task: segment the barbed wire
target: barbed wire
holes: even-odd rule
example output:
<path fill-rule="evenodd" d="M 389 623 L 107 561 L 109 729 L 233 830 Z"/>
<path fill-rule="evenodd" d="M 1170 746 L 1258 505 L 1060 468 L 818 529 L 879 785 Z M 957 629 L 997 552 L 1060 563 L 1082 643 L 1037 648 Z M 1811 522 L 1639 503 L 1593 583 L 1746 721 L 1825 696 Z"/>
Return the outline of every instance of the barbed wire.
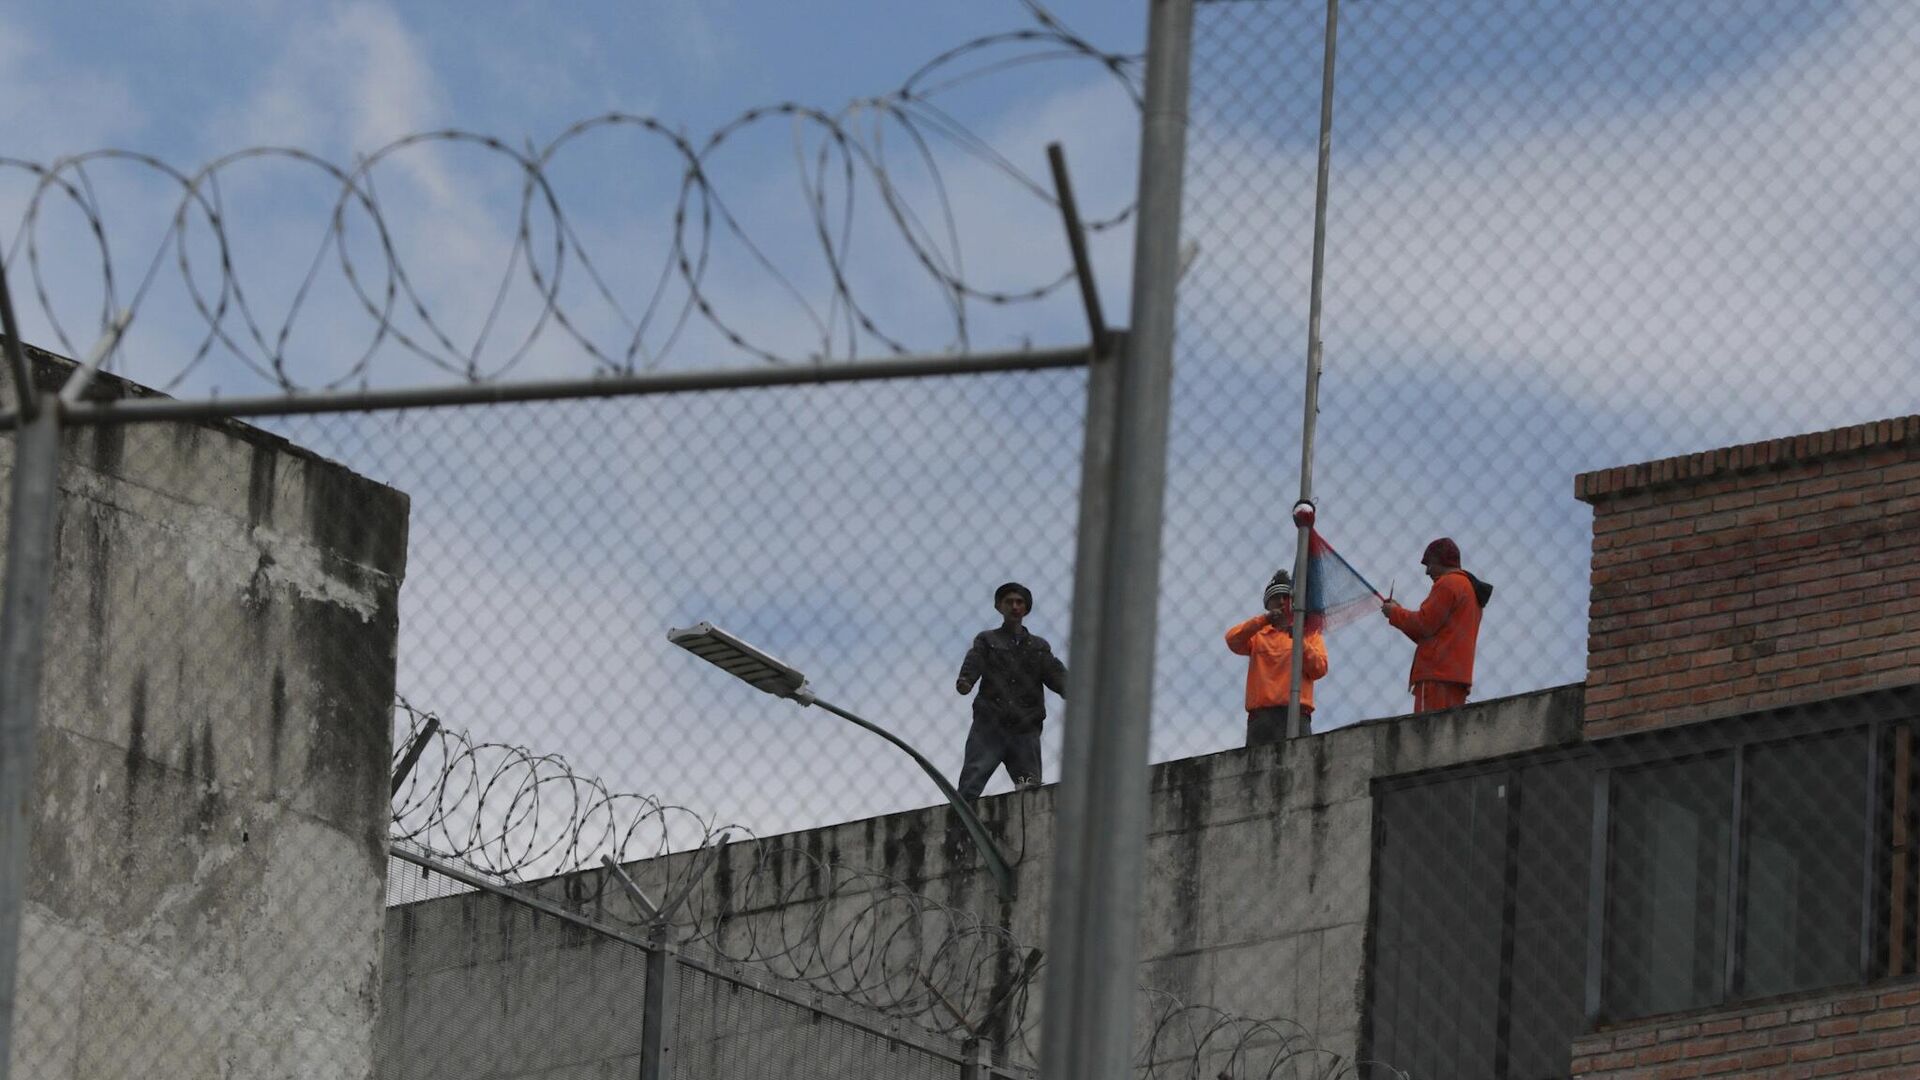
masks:
<path fill-rule="evenodd" d="M 511 888 L 558 889 L 568 903 L 612 924 L 644 928 L 649 920 L 599 866 L 606 855 L 641 878 L 656 900 L 687 891 L 674 922 L 681 944 L 955 1039 L 997 1032 L 1028 1062 L 1038 1061 L 1039 1027 L 1030 999 L 1045 967 L 1045 954 L 973 912 L 919 893 L 894 876 L 704 818 L 691 809 L 647 795 L 619 792 L 575 771 L 564 757 L 504 743 L 478 742 L 403 699 L 396 700 L 407 729 L 394 748 L 396 769 L 424 735 L 424 746 L 393 797 L 392 842 L 479 872 Z M 1252 1018 L 1141 986 L 1141 1028 L 1134 1063 L 1142 1078 L 1359 1078 L 1357 1063 L 1317 1046 L 1307 1029 L 1290 1020 Z M 1023 842 L 1008 853 L 1014 866 L 1026 861 Z M 693 854 L 710 847 L 721 849 L 710 862 Z M 1369 1077 L 1405 1076 L 1383 1065 Z"/>
<path fill-rule="evenodd" d="M 396 748 L 395 767 L 434 722 L 424 748 L 393 798 L 392 842 L 459 864 L 506 884 L 528 886 L 560 879 L 568 901 L 634 927 L 647 922 L 600 869 L 603 856 L 634 869 L 657 897 L 689 892 L 675 920 L 683 940 L 726 959 L 755 966 L 887 1014 L 950 1033 L 966 1030 L 966 1016 L 1020 1015 L 1035 961 L 1010 932 L 957 907 L 920 894 L 887 873 L 858 867 L 782 842 L 762 840 L 743 826 L 720 823 L 653 796 L 612 791 L 599 779 L 582 776 L 562 757 L 504 743 L 477 742 L 401 698 L 395 704 L 408 729 Z M 755 919 L 756 911 L 807 910 L 805 921 Z M 712 872 L 687 852 L 722 847 Z M 1023 842 L 1007 852 L 1015 866 L 1026 859 Z"/>
<path fill-rule="evenodd" d="M 1016 286 L 994 287 L 968 277 L 962 246 L 970 223 L 960 221 L 940 163 L 942 147 L 996 171 L 1033 199 L 1052 206 L 1054 193 L 942 105 L 944 95 L 1017 68 L 1074 63 L 1105 72 L 1138 109 L 1138 57 L 1104 50 L 1074 32 L 1034 0 L 1020 0 L 1034 25 L 974 39 L 935 56 L 889 93 L 852 101 L 835 113 L 792 102 L 750 108 L 697 142 L 660 117 L 615 111 L 578 120 L 542 147 L 516 148 L 495 136 L 450 128 L 404 135 L 346 165 L 296 147 L 256 146 L 226 154 L 189 172 L 150 154 L 120 149 L 91 150 L 43 162 L 0 156 L 0 171 L 21 170 L 34 182 L 18 227 L 2 253 L 10 269 L 23 254 L 33 292 L 49 330 L 69 355 L 83 356 L 87 345 L 57 313 L 42 227 L 56 204 L 78 211 L 90 235 L 100 274 L 99 336 L 121 318 L 134 322 L 170 264 L 205 331 L 174 370 L 152 380 L 162 390 L 175 390 L 218 351 L 282 392 L 368 385 L 376 357 L 390 345 L 452 378 L 474 382 L 498 379 L 522 365 L 538 344 L 554 336 L 588 360 L 589 375 L 619 375 L 659 367 L 698 320 L 741 353 L 765 363 L 826 362 L 869 353 L 965 351 L 970 343 L 972 305 L 1019 305 L 1051 296 L 1073 277 L 1063 243 L 1059 267 Z M 465 268 L 462 278 L 496 282 L 477 331 L 462 345 L 401 255 L 395 209 L 380 197 L 375 174 L 409 154 L 452 145 L 499 159 L 522 184 L 506 265 L 490 278 Z M 659 272 L 638 303 L 622 297 L 577 231 L 550 173 L 583 141 L 615 131 L 644 133 L 677 160 L 677 186 Z M 265 318 L 236 265 L 237 232 L 250 226 L 229 213 L 224 191 L 243 169 L 269 162 L 307 170 L 335 192 L 315 250 L 278 325 Z M 753 128 L 783 119 L 793 125 L 798 182 L 827 281 L 825 298 L 807 296 L 720 194 L 718 154 Z M 950 339 L 934 348 L 913 349 L 905 329 L 887 325 L 851 273 L 856 188 L 869 182 L 891 227 L 944 307 Z M 179 193 L 141 273 L 123 281 L 96 173 L 110 163 L 132 166 Z M 731 240 L 804 314 L 806 346 L 792 347 L 757 338 L 708 279 L 720 239 Z M 295 330 L 327 266 L 334 266 L 366 326 L 333 376 L 311 380 L 288 353 Z M 526 330 L 501 345 L 503 317 L 516 282 L 530 288 L 535 306 Z M 895 176 L 904 161 L 925 172 L 928 207 Z M 595 341 L 587 325 L 599 318 L 618 322 L 625 341 L 616 346 Z M 561 289 L 576 274 L 596 310 L 591 318 Z M 1120 226 L 1133 214 L 1131 204 L 1086 224 L 1095 233 Z M 328 347 L 354 340 L 346 328 L 328 323 Z"/>

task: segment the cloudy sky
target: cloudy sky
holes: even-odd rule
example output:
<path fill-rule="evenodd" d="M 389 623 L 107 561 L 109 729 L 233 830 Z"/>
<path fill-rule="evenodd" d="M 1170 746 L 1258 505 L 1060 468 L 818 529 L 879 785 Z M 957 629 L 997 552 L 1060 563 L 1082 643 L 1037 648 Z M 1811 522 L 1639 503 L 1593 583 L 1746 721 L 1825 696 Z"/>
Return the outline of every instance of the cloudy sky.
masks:
<path fill-rule="evenodd" d="M 0 157 L 41 161 L 109 145 L 155 156 L 186 172 L 251 146 L 298 148 L 345 171 L 406 133 L 458 128 L 546 158 L 536 198 L 512 155 L 451 138 L 404 145 L 365 168 L 379 222 L 321 167 L 278 153 L 224 165 L 174 230 L 181 189 L 137 162 L 98 160 L 40 192 L 24 169 L 0 169 L 0 212 L 17 290 L 35 246 L 51 305 L 27 304 L 39 341 L 83 351 L 98 329 L 105 277 L 75 200 L 100 207 L 121 303 L 156 265 L 122 369 L 177 392 L 540 375 L 719 364 L 1071 342 L 1083 331 L 1069 292 L 1008 306 L 955 298 L 926 263 L 982 292 L 1021 293 L 1056 280 L 1067 265 L 1053 210 L 1033 190 L 1047 140 L 1065 142 L 1089 217 L 1118 215 L 1134 188 L 1137 115 L 1124 77 L 1044 43 L 1006 41 L 935 72 L 910 126 L 860 101 L 895 92 L 927 61 L 976 37 L 1038 25 L 1012 0 L 947 5 L 706 3 L 432 5 L 358 2 L 74 6 L 30 1 L 0 13 Z M 1903 3 L 1574 3 L 1373 1 L 1349 5 L 1342 32 L 1326 286 L 1326 366 L 1315 480 L 1325 535 L 1380 587 L 1417 600 L 1423 544 L 1448 533 L 1497 590 L 1483 633 L 1477 699 L 1581 679 L 1589 513 L 1570 496 L 1575 471 L 1912 412 L 1918 11 Z M 475 734 L 560 753 L 612 782 L 766 830 L 927 803 L 932 790 L 869 736 L 730 684 L 664 645 L 663 628 L 711 618 L 799 664 L 828 698 L 874 717 L 954 769 L 967 715 L 951 676 L 1000 579 L 1026 579 L 1039 594 L 1033 627 L 1066 649 L 1082 385 L 1073 374 L 289 424 L 290 435 L 414 495 L 401 692 Z M 1155 706 L 1158 759 L 1238 745 L 1242 664 L 1219 641 L 1291 555 L 1320 58 L 1319 3 L 1203 4 L 1198 22 L 1185 232 L 1199 251 L 1183 283 Z M 1404 711 L 1408 644 L 1372 619 L 1335 634 L 1319 720 L 1335 726 Z M 1130 55 L 1143 47 L 1140 5 L 1062 1 L 1052 11 L 1099 50 Z M 1123 322 L 1130 238 L 1123 222 L 1095 243 L 1108 309 Z M 791 101 L 840 119 L 846 144 L 806 115 L 742 113 Z M 704 149 L 718 133 L 691 197 L 674 135 Z M 218 208 L 240 293 L 223 292 L 211 208 Z M 701 265 L 702 316 L 672 265 L 680 252 Z M 612 112 L 627 118 L 560 139 L 572 124 Z M 222 312 L 215 340 L 195 304 Z"/>

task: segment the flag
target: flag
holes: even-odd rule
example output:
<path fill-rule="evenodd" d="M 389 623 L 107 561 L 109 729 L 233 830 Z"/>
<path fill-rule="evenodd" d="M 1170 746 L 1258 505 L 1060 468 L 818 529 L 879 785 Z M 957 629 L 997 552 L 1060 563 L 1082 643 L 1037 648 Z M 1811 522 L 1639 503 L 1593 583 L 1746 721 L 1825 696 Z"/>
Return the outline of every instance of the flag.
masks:
<path fill-rule="evenodd" d="M 1316 530 L 1310 530 L 1307 581 L 1303 599 L 1307 630 L 1328 630 L 1355 621 L 1378 607 L 1384 599 Z"/>

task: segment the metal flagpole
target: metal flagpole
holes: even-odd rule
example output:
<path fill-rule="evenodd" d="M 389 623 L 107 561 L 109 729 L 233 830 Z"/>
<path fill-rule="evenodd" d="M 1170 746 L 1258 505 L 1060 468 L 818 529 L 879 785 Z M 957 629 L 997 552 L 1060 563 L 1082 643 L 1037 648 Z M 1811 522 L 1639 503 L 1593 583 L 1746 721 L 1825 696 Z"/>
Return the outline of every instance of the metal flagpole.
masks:
<path fill-rule="evenodd" d="M 1321 318 L 1335 64 L 1339 0 L 1328 0 L 1326 20 L 1308 326 L 1307 371 L 1302 439 L 1300 503 L 1312 503 L 1312 470 L 1318 391 L 1322 365 Z M 1300 703 L 1303 670 L 1306 603 L 1308 598 L 1309 548 L 1313 519 L 1297 524 L 1296 556 L 1293 575 L 1295 594 L 1291 630 L 1290 685 L 1287 718 L 1287 734 L 1290 739 L 1306 734 Z"/>
<path fill-rule="evenodd" d="M 1113 387 L 1111 436 L 1089 416 L 1088 451 L 1109 463 L 1110 498 L 1083 499 L 1080 528 L 1105 522 L 1104 544 L 1081 543 L 1078 554 L 1098 553 L 1097 567 L 1077 567 L 1063 779 L 1053 870 L 1041 1074 L 1051 1080 L 1109 1080 L 1130 1074 L 1139 907 L 1148 807 L 1150 718 L 1165 475 L 1193 9 L 1193 0 L 1151 0 L 1130 320 Z M 1102 406 L 1102 382 L 1090 380 L 1090 409 Z M 1097 606 L 1090 608 L 1082 589 L 1097 592 Z M 1079 621 L 1090 609 L 1098 614 L 1091 626 Z"/>

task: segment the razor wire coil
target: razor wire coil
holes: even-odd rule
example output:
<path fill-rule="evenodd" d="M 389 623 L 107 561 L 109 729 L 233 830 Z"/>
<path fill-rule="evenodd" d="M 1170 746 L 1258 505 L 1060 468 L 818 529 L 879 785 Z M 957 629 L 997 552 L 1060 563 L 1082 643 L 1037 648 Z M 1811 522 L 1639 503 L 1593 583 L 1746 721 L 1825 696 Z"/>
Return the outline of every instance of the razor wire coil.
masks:
<path fill-rule="evenodd" d="M 780 839 L 758 837 L 650 795 L 619 792 L 577 772 L 563 756 L 503 743 L 481 742 L 446 726 L 427 727 L 434 714 L 399 698 L 395 710 L 406 722 L 393 757 L 397 768 L 425 732 L 425 749 L 394 793 L 391 842 L 463 866 L 510 888 L 560 892 L 566 902 L 612 924 L 640 929 L 649 922 L 599 863 L 607 855 L 668 896 L 684 889 L 687 902 L 672 915 L 678 939 L 685 945 L 948 1037 L 966 1039 L 996 1028 L 1024 1061 L 1038 1061 L 1040 1031 L 1031 996 L 1045 965 L 1044 954 L 967 909 L 928 896 L 888 873 L 846 864 Z M 1405 1076 L 1385 1065 L 1362 1066 L 1317 1045 L 1308 1030 L 1291 1020 L 1251 1018 L 1145 986 L 1138 994 L 1144 1023 L 1136 1035 L 1135 1070 L 1144 1079 L 1202 1077 L 1335 1080 Z M 717 843 L 729 878 L 691 855 Z"/>
<path fill-rule="evenodd" d="M 423 362 L 441 377 L 472 383 L 498 380 L 524 367 L 537 346 L 556 337 L 596 376 L 628 375 L 661 367 L 699 321 L 742 356 L 765 363 L 826 363 L 876 351 L 894 356 L 970 349 L 972 305 L 1022 305 L 1053 295 L 1074 278 L 1063 245 L 1058 270 L 1038 271 L 1019 285 L 995 285 L 969 275 L 961 247 L 967 224 L 959 220 L 937 151 L 943 146 L 1003 176 L 1028 197 L 1052 206 L 1054 193 L 942 105 L 942 97 L 964 86 L 1028 65 L 1088 64 L 1111 79 L 1138 109 L 1139 57 L 1102 50 L 1031 0 L 1021 0 L 1034 25 L 972 39 L 925 62 L 889 93 L 858 99 L 833 112 L 790 101 L 749 108 L 698 140 L 659 117 L 615 110 L 573 122 L 543 146 L 514 147 L 499 137 L 455 128 L 407 134 L 343 164 L 294 147 L 256 146 L 230 152 L 188 172 L 148 153 L 115 148 L 82 152 L 43 162 L 0 155 L 0 172 L 24 172 L 32 184 L 19 224 L 1 252 L 9 266 L 24 260 L 41 317 L 68 355 L 84 355 L 87 344 L 55 309 L 45 223 L 56 205 L 80 214 L 99 265 L 99 336 L 120 321 L 134 323 L 171 264 L 202 328 L 183 359 L 151 383 L 175 391 L 218 352 L 279 392 L 365 387 L 386 375 L 375 364 L 388 346 Z M 470 340 L 459 341 L 395 239 L 405 217 L 380 195 L 376 175 L 437 147 L 458 147 L 502 163 L 521 184 L 512 243 L 496 275 L 464 275 L 493 282 L 484 317 Z M 615 131 L 639 132 L 662 145 L 676 165 L 676 190 L 657 274 L 639 303 L 623 300 L 575 225 L 552 174 L 569 151 Z M 245 169 L 269 163 L 305 170 L 333 191 L 319 241 L 278 323 L 265 317 L 235 259 L 241 225 L 229 212 L 226 190 L 241 183 Z M 783 121 L 793 125 L 798 187 L 826 284 L 824 298 L 808 296 L 721 194 L 725 150 L 755 128 Z M 908 330 L 887 324 L 852 271 L 856 190 L 869 184 L 894 234 L 937 297 L 949 339 L 932 349 L 913 347 Z M 122 281 L 107 202 L 95 175 L 111 164 L 131 166 L 179 193 L 157 243 L 137 275 Z M 803 345 L 781 346 L 756 336 L 736 313 L 726 287 L 710 280 L 722 239 L 734 244 L 804 315 Z M 335 269 L 364 325 L 356 332 L 330 326 L 328 341 L 358 341 L 330 375 L 313 376 L 289 344 L 326 268 Z M 516 286 L 529 287 L 537 309 L 517 335 L 502 329 L 509 296 Z M 896 175 L 908 159 L 930 179 L 925 206 Z M 618 323 L 625 341 L 616 346 L 594 338 L 587 326 L 598 318 Z M 1085 223 L 1092 233 L 1117 228 L 1133 214 L 1131 205 Z M 561 295 L 574 276 L 583 277 L 583 299 Z M 126 347 L 117 343 L 104 366 L 111 371 Z"/>

